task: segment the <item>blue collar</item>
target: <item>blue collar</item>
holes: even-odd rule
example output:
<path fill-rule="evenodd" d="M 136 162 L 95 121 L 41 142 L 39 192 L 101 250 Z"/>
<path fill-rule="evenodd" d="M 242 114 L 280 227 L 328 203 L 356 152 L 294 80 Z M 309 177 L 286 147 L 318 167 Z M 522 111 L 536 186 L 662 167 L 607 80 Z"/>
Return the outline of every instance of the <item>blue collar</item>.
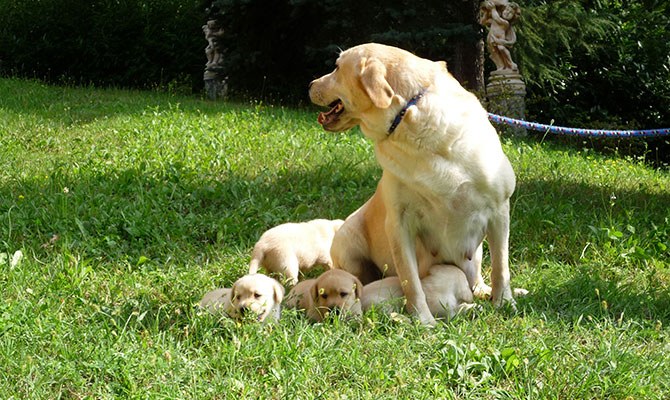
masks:
<path fill-rule="evenodd" d="M 426 89 L 422 89 L 418 94 L 410 99 L 405 106 L 396 116 L 388 131 L 387 135 L 391 135 L 395 130 L 402 120 L 406 113 L 409 107 L 414 105 L 422 98 L 426 91 Z"/>

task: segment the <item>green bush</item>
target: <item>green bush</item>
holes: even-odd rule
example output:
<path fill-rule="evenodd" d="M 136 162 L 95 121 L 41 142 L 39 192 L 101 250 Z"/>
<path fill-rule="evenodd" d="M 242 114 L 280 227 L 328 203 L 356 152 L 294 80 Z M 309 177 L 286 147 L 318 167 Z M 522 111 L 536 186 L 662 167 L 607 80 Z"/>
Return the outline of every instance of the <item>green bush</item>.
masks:
<path fill-rule="evenodd" d="M 188 2 L 176 0 L 118 0 L 114 1 L 96 0 L 0 0 L 0 74 L 32 77 L 54 82 L 142 88 L 170 85 L 173 81 L 185 82 L 197 89 L 202 83 L 202 74 L 206 60 L 204 53 L 205 42 L 201 27 L 205 18 L 205 12 L 200 0 Z"/>
<path fill-rule="evenodd" d="M 669 8 L 667 2 L 657 1 L 603 2 L 559 0 L 550 2 L 527 0 L 519 29 L 519 42 L 515 51 L 529 88 L 529 104 L 532 114 L 545 120 L 554 119 L 575 125 L 619 129 L 650 129 L 670 126 L 670 28 Z"/>

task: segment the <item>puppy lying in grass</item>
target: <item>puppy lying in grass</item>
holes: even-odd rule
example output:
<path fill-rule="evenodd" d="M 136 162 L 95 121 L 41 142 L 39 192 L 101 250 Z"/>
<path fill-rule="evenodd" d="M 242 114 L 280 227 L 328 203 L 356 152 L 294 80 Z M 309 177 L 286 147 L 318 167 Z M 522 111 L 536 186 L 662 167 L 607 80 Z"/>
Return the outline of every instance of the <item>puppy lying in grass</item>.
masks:
<path fill-rule="evenodd" d="M 255 245 L 253 250 L 249 267 L 249 274 L 256 273 L 261 266 L 269 273 L 282 273 L 291 286 L 298 282 L 299 271 L 307 271 L 318 265 L 326 266 L 331 269 L 333 265 L 330 254 L 330 249 L 335 233 L 343 223 L 343 220 L 336 220 L 317 219 L 306 222 L 300 223 L 286 223 L 270 229 L 263 234 Z"/>
<path fill-rule="evenodd" d="M 262 274 L 248 274 L 237 280 L 230 289 L 226 288 L 217 289 L 206 294 L 199 303 L 200 307 L 214 313 L 222 311 L 234 319 L 252 319 L 260 322 L 279 321 L 281 313 L 281 304 L 285 291 L 284 287 L 274 279 Z"/>
<path fill-rule="evenodd" d="M 289 308 L 296 308 L 305 310 L 308 317 L 314 321 L 321 322 L 328 314 L 337 314 L 343 316 L 361 315 L 361 306 L 360 301 L 363 285 L 354 275 L 342 270 L 328 270 L 317 278 L 303 281 L 297 284 L 288 294 L 285 306 Z"/>
<path fill-rule="evenodd" d="M 428 275 L 420 280 L 430 312 L 436 318 L 450 319 L 462 312 L 479 306 L 473 303 L 473 294 L 470 288 L 466 277 L 462 270 L 452 265 L 435 265 L 429 269 Z M 387 313 L 400 310 L 405 303 L 402 285 L 400 278 L 394 276 L 375 281 L 363 287 L 361 305 L 363 311 L 367 311 L 374 305 L 375 309 Z"/>

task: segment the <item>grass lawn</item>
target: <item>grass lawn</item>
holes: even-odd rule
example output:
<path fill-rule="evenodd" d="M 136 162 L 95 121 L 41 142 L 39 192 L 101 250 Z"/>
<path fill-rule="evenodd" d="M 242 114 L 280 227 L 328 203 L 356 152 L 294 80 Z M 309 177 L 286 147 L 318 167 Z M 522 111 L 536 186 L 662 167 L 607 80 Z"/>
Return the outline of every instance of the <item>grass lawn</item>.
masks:
<path fill-rule="evenodd" d="M 360 320 L 313 324 L 294 311 L 285 311 L 279 326 L 241 325 L 199 312 L 194 305 L 207 290 L 230 285 L 245 272 L 252 246 L 263 231 L 280 223 L 318 218 L 344 218 L 370 197 L 381 174 L 370 144 L 358 130 L 340 134 L 325 134 L 316 122 L 316 112 L 261 104 L 224 103 L 151 92 L 53 87 L 33 81 L 0 78 L 0 310 L 0 399 L 110 398 L 157 399 L 289 398 L 450 399 L 546 398 L 557 399 L 662 399 L 670 395 L 670 172 L 649 167 L 642 162 L 530 139 L 503 138 L 503 146 L 515 169 L 518 182 L 512 201 L 510 260 L 513 286 L 527 288 L 531 293 L 518 301 L 518 313 L 481 302 L 485 310 L 474 319 L 459 318 L 431 329 L 369 313 Z M 25 255 L 21 262 L 11 262 L 17 249 Z"/>

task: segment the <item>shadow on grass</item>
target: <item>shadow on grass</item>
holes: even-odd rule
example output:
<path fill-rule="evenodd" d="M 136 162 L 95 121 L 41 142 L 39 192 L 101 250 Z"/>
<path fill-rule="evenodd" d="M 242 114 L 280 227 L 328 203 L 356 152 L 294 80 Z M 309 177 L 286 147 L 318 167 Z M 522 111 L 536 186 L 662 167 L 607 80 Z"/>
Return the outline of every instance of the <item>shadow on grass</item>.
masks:
<path fill-rule="evenodd" d="M 510 247 L 515 256 L 522 254 L 529 255 L 535 262 L 547 254 L 564 262 L 576 263 L 589 253 L 591 245 L 609 243 L 609 247 L 630 257 L 661 256 L 664 250 L 658 243 L 670 244 L 670 192 L 659 190 L 653 191 L 646 187 L 641 187 L 637 190 L 626 190 L 605 186 L 600 186 L 563 179 L 526 181 L 520 179 L 512 201 Z"/>
<path fill-rule="evenodd" d="M 637 190 L 627 190 L 572 181 L 563 179 L 520 181 L 513 199 L 513 210 L 510 243 L 512 258 L 530 267 L 531 294 L 519 301 L 523 308 L 546 315 L 549 319 L 575 322 L 582 317 L 584 323 L 605 318 L 632 320 L 639 322 L 660 320 L 666 327 L 670 320 L 670 271 L 667 267 L 667 250 L 670 246 L 670 193 L 642 186 Z M 512 261 L 512 274 L 524 274 L 524 271 L 516 271 Z"/>
<path fill-rule="evenodd" d="M 651 288 L 643 289 L 626 284 L 622 285 L 618 282 L 604 279 L 600 276 L 592 275 L 583 269 L 571 275 L 567 280 L 556 285 L 540 285 L 519 302 L 521 311 L 544 315 L 549 320 L 556 321 L 560 320 L 570 324 L 590 324 L 604 319 L 634 321 L 643 325 L 648 324 L 654 325 L 659 321 L 666 327 L 670 322 L 670 310 L 668 306 L 670 302 L 670 291 L 668 287 L 655 289 Z"/>
<path fill-rule="evenodd" d="M 288 169 L 284 172 L 247 176 L 232 173 L 216 179 L 204 177 L 202 171 L 175 164 L 159 171 L 139 168 L 101 173 L 93 171 L 73 175 L 58 170 L 45 180 L 20 178 L 0 184 L 0 243 L 9 250 L 24 248 L 44 257 L 66 244 L 70 253 L 101 260 L 113 266 L 145 257 L 159 264 L 171 258 L 185 263 L 206 253 L 231 247 L 249 249 L 264 230 L 281 223 L 319 218 L 344 218 L 367 200 L 373 193 L 379 174 L 377 168 L 334 162 L 328 162 L 303 169 Z M 643 252 L 626 254 L 633 268 L 627 274 L 639 274 L 645 257 L 662 258 L 664 251 L 654 247 L 656 242 L 669 244 L 670 228 L 670 194 L 641 187 L 637 190 L 621 190 L 563 179 L 526 181 L 521 178 L 513 201 L 511 255 L 533 265 L 550 256 L 565 265 L 579 265 L 586 242 L 601 248 L 610 247 L 613 257 L 623 256 L 631 244 Z M 551 318 L 575 320 L 584 315 L 597 319 L 607 315 L 617 318 L 622 312 L 627 319 L 659 320 L 664 324 L 670 323 L 667 305 L 670 301 L 666 282 L 657 289 L 644 290 L 628 285 L 621 286 L 608 276 L 576 268 L 562 275 L 565 281 L 537 289 L 520 303 Z M 120 321 L 129 319 L 139 308 L 147 312 L 143 326 L 173 322 L 160 322 L 166 304 L 150 297 L 138 297 L 121 306 Z M 170 303 L 168 314 L 189 312 L 181 297 Z M 624 236 L 611 236 L 607 229 L 620 229 Z M 60 236 L 52 249 L 48 242 L 54 235 Z M 174 317 L 177 324 L 185 323 L 182 318 Z"/>
<path fill-rule="evenodd" d="M 304 171 L 292 170 L 272 175 L 246 176 L 231 174 L 219 179 L 203 178 L 200 172 L 180 165 L 172 165 L 161 171 L 135 169 L 98 174 L 80 172 L 75 177 L 63 171 L 55 171 L 46 180 L 18 179 L 0 185 L 0 237 L 10 249 L 31 249 L 39 254 L 52 251 L 48 240 L 59 235 L 54 247 L 67 243 L 70 252 L 87 257 L 101 258 L 109 262 L 145 257 L 158 261 L 177 256 L 185 258 L 206 252 L 213 247 L 251 247 L 263 231 L 282 223 L 320 218 L 345 218 L 373 193 L 376 176 L 373 169 L 342 164 L 325 163 Z"/>

